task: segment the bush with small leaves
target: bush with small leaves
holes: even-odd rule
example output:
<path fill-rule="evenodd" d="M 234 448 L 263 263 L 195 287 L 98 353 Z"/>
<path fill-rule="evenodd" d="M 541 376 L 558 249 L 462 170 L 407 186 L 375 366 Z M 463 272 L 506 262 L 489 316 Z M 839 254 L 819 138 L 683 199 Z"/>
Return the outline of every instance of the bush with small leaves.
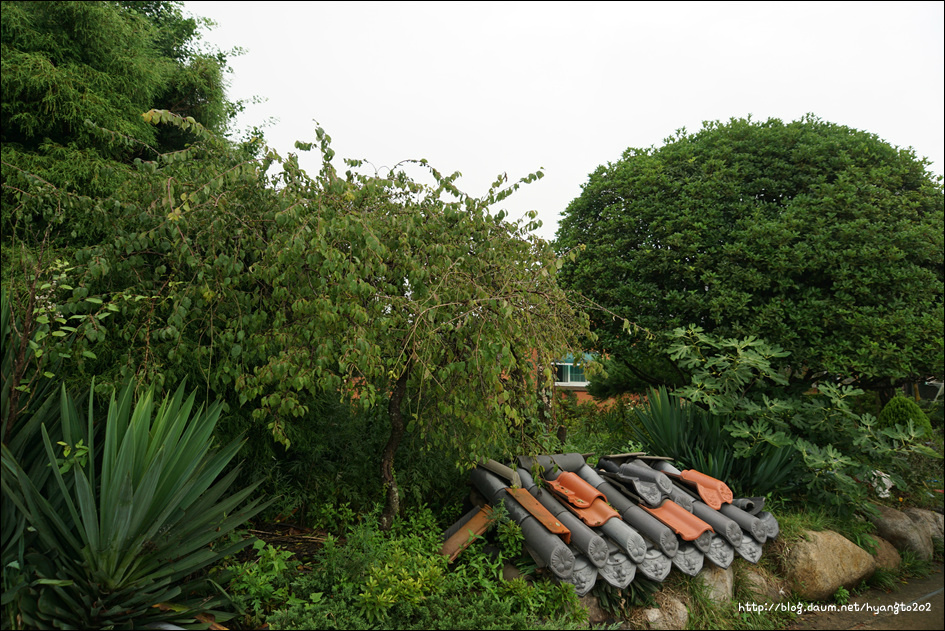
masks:
<path fill-rule="evenodd" d="M 929 436 L 933 432 L 929 418 L 916 402 L 905 396 L 896 396 L 885 405 L 878 417 L 879 428 L 892 428 L 898 425 L 906 426 L 911 421 L 917 429 L 925 429 L 924 435 Z"/>

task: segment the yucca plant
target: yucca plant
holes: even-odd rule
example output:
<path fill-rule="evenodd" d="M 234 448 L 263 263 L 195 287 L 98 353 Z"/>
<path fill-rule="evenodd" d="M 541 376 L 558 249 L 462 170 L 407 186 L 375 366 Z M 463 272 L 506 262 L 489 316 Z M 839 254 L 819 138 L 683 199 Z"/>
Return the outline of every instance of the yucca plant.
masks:
<path fill-rule="evenodd" d="M 62 381 L 57 376 L 63 365 L 61 353 L 47 353 L 42 340 L 50 341 L 47 318 L 43 322 L 43 314 L 19 321 L 14 313 L 13 304 L 4 288 L 0 293 L 0 400 L 2 443 L 26 470 L 36 486 L 54 503 L 58 496 L 47 464 L 40 428 L 45 425 L 51 438 L 58 443 L 62 438 L 59 390 Z M 13 596 L 24 581 L 25 555 L 36 535 L 28 526 L 25 515 L 19 511 L 10 494 L 4 489 L 0 498 L 0 543 L 2 547 L 2 586 L 3 628 L 16 626 L 17 611 L 12 604 Z M 59 349 L 65 353 L 71 345 L 71 338 L 66 338 Z M 24 302 L 28 305 L 33 301 L 28 298 Z"/>
<path fill-rule="evenodd" d="M 709 414 L 704 410 L 669 394 L 663 385 L 658 390 L 650 388 L 645 404 L 635 408 L 636 424 L 631 423 L 631 437 L 652 454 L 670 457 L 681 466 L 698 470 L 717 479 L 729 480 L 734 460 L 734 453 L 720 419 Z"/>
<path fill-rule="evenodd" d="M 23 558 L 23 581 L 3 597 L 6 602 L 15 602 L 24 625 L 42 628 L 133 628 L 161 622 L 192 624 L 196 615 L 213 607 L 215 598 L 208 597 L 208 583 L 197 573 L 208 565 L 241 549 L 249 542 L 219 543 L 226 535 L 264 508 L 257 498 L 240 508 L 253 492 L 255 485 L 228 496 L 227 491 L 239 471 L 235 469 L 217 479 L 242 445 L 235 440 L 218 451 L 211 450 L 213 430 L 222 410 L 220 404 L 195 409 L 195 394 L 186 397 L 183 386 L 156 407 L 152 388 L 134 403 L 134 389 L 127 384 L 116 398 L 113 394 L 104 423 L 104 438 L 99 441 L 91 391 L 85 421 L 65 389 L 60 392 L 62 441 L 53 442 L 45 426 L 41 427 L 46 467 L 54 483 L 44 485 L 21 464 L 5 443 L 2 448 L 3 490 L 36 533 Z"/>
<path fill-rule="evenodd" d="M 738 494 L 763 494 L 782 489 L 794 480 L 795 450 L 791 447 L 763 446 L 747 457 L 735 458 L 735 441 L 726 425 L 726 419 L 669 394 L 663 386 L 656 390 L 650 388 L 646 404 L 635 408 L 636 423 L 631 423 L 631 437 L 650 453 L 670 457 L 682 467 L 694 469 L 728 483 Z"/>

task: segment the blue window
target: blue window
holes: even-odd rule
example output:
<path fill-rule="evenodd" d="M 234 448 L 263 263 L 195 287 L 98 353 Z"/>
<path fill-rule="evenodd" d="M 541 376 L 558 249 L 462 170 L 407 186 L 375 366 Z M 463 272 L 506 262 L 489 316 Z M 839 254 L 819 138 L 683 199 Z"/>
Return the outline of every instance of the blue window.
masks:
<path fill-rule="evenodd" d="M 588 382 L 585 372 L 585 368 L 586 362 L 593 361 L 596 357 L 591 354 L 585 353 L 583 358 L 579 362 L 573 355 L 569 355 L 555 363 L 555 379 L 556 385 L 563 386 L 586 386 Z"/>

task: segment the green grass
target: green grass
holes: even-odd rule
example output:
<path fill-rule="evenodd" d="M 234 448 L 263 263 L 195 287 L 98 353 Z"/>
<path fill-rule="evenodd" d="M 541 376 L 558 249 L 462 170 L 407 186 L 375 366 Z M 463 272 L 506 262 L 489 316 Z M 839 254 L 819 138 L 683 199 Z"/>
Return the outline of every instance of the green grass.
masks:
<path fill-rule="evenodd" d="M 900 576 L 903 578 L 924 578 L 929 576 L 933 570 L 933 562 L 922 558 L 911 550 L 901 550 L 901 555 Z"/>
<path fill-rule="evenodd" d="M 776 498 L 766 502 L 765 510 L 769 511 L 776 516 L 780 529 L 779 541 L 793 541 L 802 538 L 804 530 L 817 531 L 831 530 L 840 534 L 869 552 L 874 553 L 876 542 L 871 536 L 875 529 L 873 525 L 861 515 L 839 516 L 822 508 L 811 508 L 801 502 Z"/>
<path fill-rule="evenodd" d="M 878 567 L 867 582 L 870 587 L 880 589 L 887 592 L 897 591 L 901 583 L 899 576 L 899 572 L 885 568 Z"/>

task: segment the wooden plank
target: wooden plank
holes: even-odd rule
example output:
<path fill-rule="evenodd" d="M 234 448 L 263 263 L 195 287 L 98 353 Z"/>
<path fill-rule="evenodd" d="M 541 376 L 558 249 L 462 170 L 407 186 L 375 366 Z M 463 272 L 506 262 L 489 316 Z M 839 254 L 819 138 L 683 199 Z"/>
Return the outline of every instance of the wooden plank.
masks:
<path fill-rule="evenodd" d="M 491 508 L 487 505 L 483 507 L 467 521 L 450 537 L 445 541 L 441 547 L 440 554 L 447 556 L 450 562 L 454 561 L 462 551 L 466 549 L 478 536 L 483 534 L 488 528 L 492 521 L 489 517 Z"/>

